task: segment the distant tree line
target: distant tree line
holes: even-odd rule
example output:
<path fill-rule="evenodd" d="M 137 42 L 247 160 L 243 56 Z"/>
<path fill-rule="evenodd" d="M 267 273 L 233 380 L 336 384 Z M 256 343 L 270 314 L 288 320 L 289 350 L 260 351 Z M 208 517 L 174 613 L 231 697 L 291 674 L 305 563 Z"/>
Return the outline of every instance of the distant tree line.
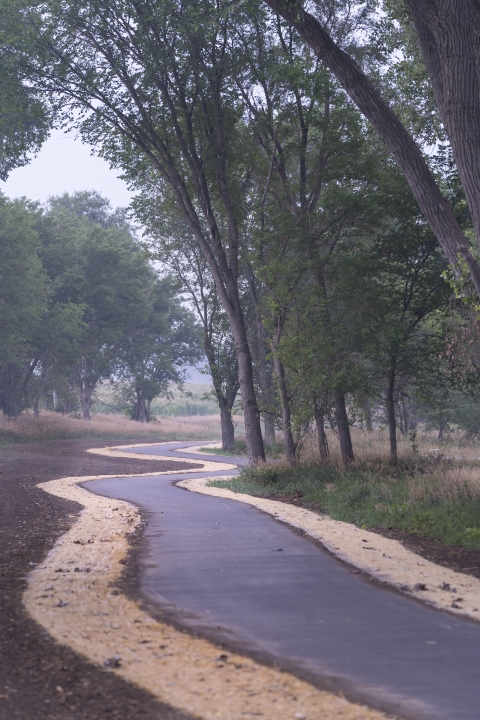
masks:
<path fill-rule="evenodd" d="M 38 413 L 41 407 L 70 412 L 80 408 L 83 418 L 89 419 L 97 388 L 101 383 L 111 380 L 122 388 L 121 407 L 130 408 L 131 416 L 140 421 L 149 421 L 151 401 L 156 397 L 167 394 L 171 383 L 183 384 L 186 368 L 199 359 L 201 348 L 198 329 L 192 314 L 182 303 L 178 286 L 169 276 L 159 276 L 153 268 L 122 211 L 113 212 L 106 200 L 96 193 L 83 192 L 50 199 L 46 209 L 24 200 L 0 200 L 0 407 L 6 416 L 14 418 L 27 407 Z"/>

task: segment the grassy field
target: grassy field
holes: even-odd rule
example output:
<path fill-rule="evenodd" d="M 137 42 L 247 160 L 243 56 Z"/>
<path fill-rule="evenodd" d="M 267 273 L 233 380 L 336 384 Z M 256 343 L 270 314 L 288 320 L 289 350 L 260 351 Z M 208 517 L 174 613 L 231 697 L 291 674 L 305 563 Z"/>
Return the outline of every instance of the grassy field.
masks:
<path fill-rule="evenodd" d="M 393 468 L 388 461 L 388 446 L 386 434 L 381 431 L 368 432 L 354 429 L 353 438 L 356 455 L 356 462 L 347 469 L 342 467 L 337 452 L 332 450 L 330 464 L 326 469 L 319 464 L 313 443 L 306 444 L 299 464 L 293 468 L 283 463 L 254 468 L 244 468 L 239 477 L 229 481 L 214 481 L 212 485 L 254 495 L 297 500 L 304 506 L 365 528 L 393 528 L 435 539 L 443 544 L 461 546 L 474 550 L 480 549 L 480 445 L 477 441 L 468 443 L 460 434 L 451 436 L 441 446 L 431 433 L 420 433 L 414 441 L 415 448 L 406 438 L 400 442 L 400 462 Z M 330 435 L 330 446 L 334 449 L 335 439 Z"/>
<path fill-rule="evenodd" d="M 211 384 L 195 383 L 187 383 L 184 388 L 184 392 L 180 392 L 177 388 L 172 389 L 173 399 L 158 398 L 152 402 L 152 413 L 157 416 L 164 417 L 174 416 L 217 415 L 219 411 L 217 399 L 210 396 L 206 398 L 203 397 L 210 392 Z"/>
<path fill-rule="evenodd" d="M 45 440 L 85 438 L 113 440 L 130 440 L 147 441 L 151 439 L 192 440 L 214 440 L 221 437 L 219 416 L 212 415 L 185 417 L 163 418 L 147 424 L 140 423 L 127 419 L 124 415 L 106 414 L 97 414 L 89 421 L 78 419 L 52 412 L 43 412 L 39 417 L 24 413 L 13 421 L 0 416 L 0 443 L 15 442 L 27 442 Z"/>

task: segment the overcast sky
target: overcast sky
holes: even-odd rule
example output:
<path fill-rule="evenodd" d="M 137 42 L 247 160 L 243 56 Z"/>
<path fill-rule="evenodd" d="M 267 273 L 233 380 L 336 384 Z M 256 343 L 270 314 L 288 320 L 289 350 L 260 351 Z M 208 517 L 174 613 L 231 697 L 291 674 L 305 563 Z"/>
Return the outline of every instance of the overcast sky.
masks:
<path fill-rule="evenodd" d="M 9 198 L 25 197 L 29 199 L 44 202 L 51 196 L 75 191 L 96 190 L 111 201 L 113 207 L 124 207 L 128 205 L 132 196 L 123 180 L 118 178 L 118 171 L 110 169 L 108 163 L 100 158 L 92 156 L 90 147 L 81 143 L 72 136 L 59 131 L 54 131 L 37 156 L 27 166 L 13 170 L 6 182 L 0 181 L 0 190 Z M 190 368 L 190 380 L 193 382 L 208 383 L 208 377 L 199 373 L 195 368 Z"/>
<path fill-rule="evenodd" d="M 109 199 L 114 207 L 129 205 L 131 196 L 124 182 L 117 177 L 118 171 L 112 170 L 106 161 L 91 155 L 91 149 L 72 136 L 59 131 L 54 131 L 37 156 L 27 166 L 13 170 L 6 182 L 0 182 L 0 190 L 10 198 L 25 196 L 29 199 L 44 202 L 51 196 L 73 191 L 96 190 Z"/>

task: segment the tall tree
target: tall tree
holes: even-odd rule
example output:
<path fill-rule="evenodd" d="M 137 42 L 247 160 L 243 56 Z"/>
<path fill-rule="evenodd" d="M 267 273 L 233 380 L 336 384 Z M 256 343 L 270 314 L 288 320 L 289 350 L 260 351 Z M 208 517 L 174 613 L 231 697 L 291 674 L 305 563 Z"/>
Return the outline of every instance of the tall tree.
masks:
<path fill-rule="evenodd" d="M 37 152 L 48 136 L 52 125 L 53 115 L 38 96 L 35 90 L 24 76 L 19 56 L 12 51 L 11 42 L 18 30 L 19 15 L 11 12 L 11 5 L 3 2 L 0 5 L 2 20 L 0 27 L 0 179 L 5 181 L 12 170 L 28 163 L 32 154 Z"/>
<path fill-rule="evenodd" d="M 22 201 L 9 201 L 0 195 L 0 407 L 7 416 L 14 417 L 31 404 L 33 384 L 41 387 L 33 390 L 35 396 L 43 387 L 47 369 L 54 365 L 61 365 L 75 357 L 78 338 L 83 328 L 82 320 L 83 308 L 69 302 L 57 301 L 52 285 L 41 263 L 38 227 L 41 220 L 41 213 L 35 204 Z"/>
<path fill-rule="evenodd" d="M 38 236 L 35 230 L 35 214 L 21 201 L 12 202 L 0 195 L 0 399 L 0 406 L 7 417 L 16 417 L 25 406 L 26 390 L 39 359 L 35 341 L 48 308 L 49 293 L 48 282 L 37 253 Z"/>
<path fill-rule="evenodd" d="M 302 2 L 286 2 L 282 0 L 264 0 L 274 11 L 289 22 L 330 71 L 384 140 L 405 176 L 422 212 L 441 245 L 450 264 L 458 269 L 459 257 L 465 262 L 476 290 L 480 296 L 480 263 L 477 259 L 478 248 L 472 249 L 417 143 L 375 85 L 345 48 L 345 23 L 355 27 L 355 16 L 360 20 L 366 6 L 353 0 L 346 3 L 319 2 L 315 9 L 319 17 L 306 11 Z M 412 14 L 418 39 L 441 117 L 454 153 L 475 229 L 477 247 L 480 242 L 480 106 L 480 80 L 478 48 L 478 30 L 480 19 L 480 7 L 477 0 L 404 0 Z M 342 24 L 342 8 L 345 20 Z"/>
<path fill-rule="evenodd" d="M 269 319 L 271 348 L 281 404 L 285 454 L 288 462 L 294 463 L 296 454 L 291 407 L 292 397 L 280 347 L 284 330 L 300 287 L 309 279 L 309 289 L 315 283 L 322 287 L 322 267 L 334 249 L 343 230 L 352 226 L 363 211 L 365 178 L 368 174 L 368 153 L 364 153 L 365 139 L 359 114 L 335 87 L 310 51 L 302 44 L 288 25 L 281 21 L 273 22 L 259 9 L 251 23 L 246 22 L 237 30 L 236 45 L 240 60 L 236 81 L 246 108 L 245 136 L 251 135 L 252 189 L 249 198 L 249 213 L 251 241 L 248 259 L 252 274 L 257 276 L 256 286 L 264 289 L 263 311 Z M 336 414 L 344 461 L 351 461 L 353 456 L 343 388 L 339 386 L 330 388 L 336 400 Z M 312 269 L 313 258 L 319 261 L 316 271 Z"/>
<path fill-rule="evenodd" d="M 150 311 L 148 282 L 152 276 L 152 271 L 139 244 L 124 220 L 106 227 L 90 220 L 84 212 L 76 212 L 64 206 L 80 198 L 74 196 L 70 201 L 64 196 L 58 200 L 53 199 L 40 227 L 40 257 L 52 284 L 54 301 L 60 303 L 70 303 L 83 308 L 83 329 L 75 362 L 70 367 L 69 380 L 79 395 L 84 418 L 89 419 L 93 396 L 98 383 L 111 377 L 124 342 Z M 98 196 L 93 196 L 93 206 L 97 206 Z M 82 197 L 83 207 L 88 198 Z"/>
<path fill-rule="evenodd" d="M 170 384 L 183 385 L 188 367 L 200 358 L 199 329 L 194 320 L 193 314 L 184 307 L 178 294 L 178 289 L 170 277 L 155 278 L 153 271 L 146 283 L 149 291 L 148 305 L 142 318 L 131 330 L 118 353 L 114 376 L 123 382 L 122 393 L 133 396 L 134 402 L 133 419 L 147 423 L 151 418 L 150 405 L 156 397 L 168 395 Z"/>
<path fill-rule="evenodd" d="M 174 208 L 155 203 L 155 189 L 147 184 L 133 203 L 137 215 L 143 222 L 148 238 L 148 246 L 153 258 L 161 262 L 181 284 L 189 299 L 201 324 L 203 348 L 212 380 L 213 392 L 218 403 L 220 413 L 223 449 L 233 451 L 235 441 L 235 434 L 232 416 L 232 411 L 239 389 L 239 371 L 234 339 L 226 316 L 219 299 L 217 290 L 208 265 L 196 242 Z"/>
<path fill-rule="evenodd" d="M 27 23 L 17 49 L 25 46 L 26 34 L 33 52 L 29 58 L 22 52 L 31 80 L 39 91 L 63 104 L 65 121 L 78 128 L 83 138 L 100 149 L 102 154 L 123 170 L 134 186 L 142 171 L 152 173 L 158 178 L 158 193 L 176 202 L 185 222 L 207 261 L 235 341 L 248 452 L 251 463 L 265 458 L 254 384 L 251 356 L 239 292 L 239 241 L 242 223 L 241 195 L 248 183 L 248 158 L 231 154 L 241 110 L 228 82 L 235 59 L 229 51 L 228 28 L 235 8 L 230 5 L 191 0 L 181 6 L 173 2 L 152 5 L 147 2 L 92 1 L 81 6 L 74 2 L 61 3 L 54 1 L 26 9 Z"/>

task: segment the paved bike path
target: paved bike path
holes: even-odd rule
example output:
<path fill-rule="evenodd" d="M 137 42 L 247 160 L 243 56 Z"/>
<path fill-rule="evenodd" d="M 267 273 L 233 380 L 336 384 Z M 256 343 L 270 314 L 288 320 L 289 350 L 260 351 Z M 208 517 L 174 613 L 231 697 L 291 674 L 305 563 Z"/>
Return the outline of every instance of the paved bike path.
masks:
<path fill-rule="evenodd" d="M 259 653 L 328 687 L 342 689 L 353 699 L 363 699 L 373 705 L 404 717 L 444 720 L 480 720 L 480 624 L 435 610 L 372 581 L 362 574 L 352 574 L 352 569 L 285 524 L 244 503 L 193 493 L 173 485 L 186 475 L 171 475 L 90 481 L 86 486 L 91 491 L 135 503 L 146 511 L 149 522 L 145 532 L 139 583 L 144 596 L 191 628 L 206 629 L 241 646 L 248 652 Z M 185 447 L 188 443 L 174 443 L 143 448 L 131 448 L 136 452 L 171 457 L 182 457 L 173 447 Z M 225 463 L 229 458 L 201 454 L 197 457 Z M 203 477 L 198 472 L 187 477 Z M 186 452 L 183 457 L 196 457 Z"/>

